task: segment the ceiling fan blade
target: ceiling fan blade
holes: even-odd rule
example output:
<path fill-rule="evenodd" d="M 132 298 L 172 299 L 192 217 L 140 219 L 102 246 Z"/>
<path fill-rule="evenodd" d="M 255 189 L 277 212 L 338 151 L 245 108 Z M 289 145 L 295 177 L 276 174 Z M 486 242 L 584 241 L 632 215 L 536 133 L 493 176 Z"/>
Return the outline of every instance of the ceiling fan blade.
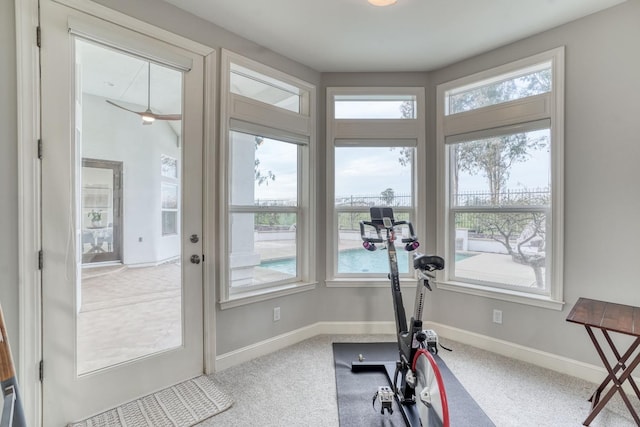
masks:
<path fill-rule="evenodd" d="M 148 116 L 152 117 L 156 120 L 174 121 L 181 120 L 182 118 L 181 114 L 156 114 L 152 112 L 148 111 L 141 112 L 130 109 L 117 104 L 109 100 L 106 100 L 107 103 L 116 107 L 135 114 L 142 116 Z"/>
<path fill-rule="evenodd" d="M 151 68 L 151 64 L 149 61 L 148 66 L 147 89 L 147 94 L 148 106 L 146 111 L 135 111 L 117 104 L 109 100 L 106 100 L 107 103 L 116 107 L 135 114 L 140 115 L 143 119 L 143 124 L 151 124 L 155 120 L 167 120 L 165 121 L 173 120 L 175 121 L 182 120 L 181 114 L 159 114 L 153 113 L 150 107 L 150 90 Z"/>
<path fill-rule="evenodd" d="M 181 114 L 155 114 L 155 113 L 151 115 L 157 120 L 165 120 L 169 121 L 176 120 L 181 120 L 182 118 Z"/>
<path fill-rule="evenodd" d="M 140 115 L 141 115 L 144 113 L 132 110 L 117 104 L 109 100 L 106 100 L 107 103 L 116 107 L 124 110 L 130 112 Z"/>

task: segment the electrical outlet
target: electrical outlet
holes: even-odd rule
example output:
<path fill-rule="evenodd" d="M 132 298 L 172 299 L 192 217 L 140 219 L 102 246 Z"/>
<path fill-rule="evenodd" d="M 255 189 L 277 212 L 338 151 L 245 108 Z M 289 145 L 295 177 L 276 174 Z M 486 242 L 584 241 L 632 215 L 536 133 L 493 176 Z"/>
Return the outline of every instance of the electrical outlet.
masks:
<path fill-rule="evenodd" d="M 502 311 L 500 310 L 494 309 L 493 312 L 493 322 L 497 324 L 502 324 Z"/>
<path fill-rule="evenodd" d="M 273 321 L 279 321 L 280 319 L 281 312 L 280 311 L 280 307 L 275 307 L 273 310 Z"/>

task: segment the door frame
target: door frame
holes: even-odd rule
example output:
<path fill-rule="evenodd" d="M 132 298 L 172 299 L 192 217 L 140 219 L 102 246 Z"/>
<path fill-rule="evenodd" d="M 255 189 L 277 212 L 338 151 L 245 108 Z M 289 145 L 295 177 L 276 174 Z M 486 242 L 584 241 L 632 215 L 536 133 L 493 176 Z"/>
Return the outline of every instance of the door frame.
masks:
<path fill-rule="evenodd" d="M 41 381 L 42 363 L 42 289 L 41 260 L 41 187 L 40 152 L 46 153 L 46 142 L 41 143 L 39 39 L 39 0 L 14 0 L 16 32 L 17 108 L 18 198 L 18 298 L 19 302 L 18 341 L 18 375 L 27 425 L 42 426 L 42 385 Z M 216 346 L 215 339 L 216 278 L 213 263 L 209 261 L 215 259 L 213 239 L 215 224 L 215 201 L 216 179 L 214 174 L 216 111 L 215 107 L 217 64 L 216 49 L 155 26 L 88 0 L 54 0 L 58 3 L 195 53 L 204 57 L 204 113 L 203 222 L 203 252 L 207 254 L 203 269 L 204 323 L 204 373 L 215 373 Z"/>

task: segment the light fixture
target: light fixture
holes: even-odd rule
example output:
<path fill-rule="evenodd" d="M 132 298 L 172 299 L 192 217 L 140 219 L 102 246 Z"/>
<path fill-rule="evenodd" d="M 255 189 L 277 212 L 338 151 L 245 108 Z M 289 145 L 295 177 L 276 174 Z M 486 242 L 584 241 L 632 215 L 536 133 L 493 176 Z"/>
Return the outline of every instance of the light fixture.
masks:
<path fill-rule="evenodd" d="M 396 0 L 368 0 L 369 3 L 375 6 L 387 6 L 395 4 L 398 1 Z"/>
<path fill-rule="evenodd" d="M 151 125 L 155 121 L 155 117 L 152 112 L 150 108 L 150 91 L 151 69 L 151 64 L 149 60 L 148 64 L 147 87 L 148 103 L 148 107 L 146 111 L 140 114 L 142 121 L 142 125 Z"/>
<path fill-rule="evenodd" d="M 143 123 L 143 125 L 149 125 L 153 123 L 156 119 L 153 113 L 150 109 L 147 109 L 147 110 L 139 115 L 141 116 Z"/>

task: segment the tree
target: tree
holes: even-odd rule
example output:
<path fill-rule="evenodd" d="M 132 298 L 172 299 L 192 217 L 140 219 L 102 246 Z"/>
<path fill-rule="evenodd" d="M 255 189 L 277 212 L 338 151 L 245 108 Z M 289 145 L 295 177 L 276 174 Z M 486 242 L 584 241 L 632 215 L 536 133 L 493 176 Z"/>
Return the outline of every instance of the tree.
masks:
<path fill-rule="evenodd" d="M 457 144 L 455 148 L 456 169 L 455 174 L 455 188 L 457 193 L 457 182 L 460 171 L 465 171 L 472 175 L 481 174 L 487 179 L 491 196 L 490 205 L 499 205 L 501 202 L 500 198 L 509 177 L 511 166 L 516 163 L 525 161 L 531 157 L 531 151 L 538 150 L 547 146 L 548 138 L 544 136 L 531 138 L 525 133 L 508 135 L 490 138 Z"/>
<path fill-rule="evenodd" d="M 393 202 L 395 198 L 395 193 L 393 189 L 392 188 L 388 188 L 381 192 L 381 199 L 388 205 L 392 205 Z"/>
<path fill-rule="evenodd" d="M 269 184 L 269 181 L 275 181 L 276 177 L 270 170 L 263 173 L 259 168 L 260 164 L 260 161 L 256 154 L 254 162 L 254 167 L 255 181 L 260 185 L 264 184 L 267 185 Z M 256 135 L 254 142 L 255 146 L 255 150 L 257 151 L 259 147 L 263 142 L 265 138 Z"/>
<path fill-rule="evenodd" d="M 545 266 L 545 226 L 546 216 L 544 212 L 534 212 L 521 213 L 501 213 L 477 214 L 478 229 L 482 230 L 482 234 L 502 244 L 515 262 L 530 266 L 533 270 L 537 287 L 544 287 L 544 277 L 541 269 Z M 526 251 L 525 248 L 535 242 L 537 246 L 537 251 Z"/>
<path fill-rule="evenodd" d="M 403 166 L 411 165 L 413 163 L 414 149 L 411 147 L 400 147 L 400 155 L 398 159 L 399 163 Z M 412 101 L 403 101 L 400 106 L 401 117 L 404 119 L 415 119 L 415 103 Z M 391 150 L 395 150 L 394 146 Z"/>

